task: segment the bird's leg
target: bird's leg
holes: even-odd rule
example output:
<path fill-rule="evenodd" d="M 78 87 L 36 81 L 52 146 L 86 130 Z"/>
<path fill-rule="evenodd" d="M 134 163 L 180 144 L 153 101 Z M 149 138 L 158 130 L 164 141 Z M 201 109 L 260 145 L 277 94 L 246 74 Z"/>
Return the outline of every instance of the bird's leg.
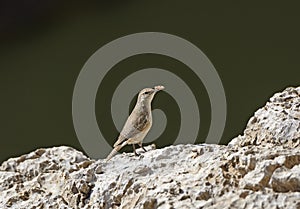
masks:
<path fill-rule="evenodd" d="M 143 147 L 142 143 L 139 143 L 139 146 L 146 152 L 148 151 Z"/>
<path fill-rule="evenodd" d="M 136 156 L 140 156 L 136 151 L 135 146 L 133 143 L 133 147 L 134 153 Z"/>

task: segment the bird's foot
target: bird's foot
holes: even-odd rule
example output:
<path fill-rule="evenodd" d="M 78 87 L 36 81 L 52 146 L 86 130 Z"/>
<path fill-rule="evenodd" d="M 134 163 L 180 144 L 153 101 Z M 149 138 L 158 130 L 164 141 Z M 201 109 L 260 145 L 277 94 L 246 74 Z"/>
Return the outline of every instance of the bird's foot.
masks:
<path fill-rule="evenodd" d="M 134 155 L 140 159 L 145 157 L 143 156 L 145 155 L 140 154 L 136 152 L 134 152 Z"/>
<path fill-rule="evenodd" d="M 143 152 L 147 152 L 147 151 L 143 146 L 142 149 L 145 151 Z"/>

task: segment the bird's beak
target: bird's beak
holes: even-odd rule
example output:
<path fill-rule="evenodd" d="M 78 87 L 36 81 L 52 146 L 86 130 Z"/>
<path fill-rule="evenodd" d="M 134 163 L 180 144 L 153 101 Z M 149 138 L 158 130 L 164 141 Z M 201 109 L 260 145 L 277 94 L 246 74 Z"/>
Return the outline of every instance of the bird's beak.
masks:
<path fill-rule="evenodd" d="M 161 90 L 165 89 L 165 87 L 161 85 L 160 86 L 156 86 L 153 88 L 155 92 L 161 91 Z"/>

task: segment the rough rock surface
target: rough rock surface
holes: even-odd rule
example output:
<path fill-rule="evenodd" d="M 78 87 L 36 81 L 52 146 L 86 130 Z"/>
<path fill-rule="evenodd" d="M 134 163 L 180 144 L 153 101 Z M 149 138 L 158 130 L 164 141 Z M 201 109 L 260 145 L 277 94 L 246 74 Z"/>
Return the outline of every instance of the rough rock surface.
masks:
<path fill-rule="evenodd" d="M 238 144 L 239 146 L 256 145 L 260 145 L 266 143 L 271 143 L 277 145 L 285 145 L 289 147 L 292 145 L 297 146 L 300 142 L 300 98 L 300 87 L 296 88 L 291 87 L 284 90 L 283 92 L 277 93 L 268 101 L 264 107 L 255 112 L 254 116 L 250 118 L 246 128 L 244 131 L 244 135 L 236 138 L 231 141 L 231 144 Z"/>
<path fill-rule="evenodd" d="M 40 149 L 25 155 L 5 161 L 0 168 L 0 208 L 142 208 L 146 209 L 159 208 L 265 208 L 300 208 L 300 148 L 299 144 L 300 136 L 300 87 L 296 88 L 289 88 L 281 93 L 275 94 L 265 106 L 257 111 L 249 121 L 243 135 L 233 139 L 228 146 L 203 144 L 199 145 L 182 145 L 172 146 L 146 152 L 139 158 L 129 153 L 117 155 L 107 163 L 102 160 L 92 160 L 72 148 L 63 146 L 46 149 Z"/>

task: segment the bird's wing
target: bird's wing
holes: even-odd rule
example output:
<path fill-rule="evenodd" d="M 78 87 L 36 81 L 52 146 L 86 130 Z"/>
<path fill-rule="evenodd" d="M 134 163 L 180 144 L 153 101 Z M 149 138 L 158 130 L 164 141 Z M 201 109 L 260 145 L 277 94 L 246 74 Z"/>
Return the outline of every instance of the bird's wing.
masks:
<path fill-rule="evenodd" d="M 134 121 L 135 123 L 133 124 L 134 128 L 140 132 L 145 130 L 146 128 L 150 123 L 149 113 L 145 112 L 140 114 L 139 115 L 135 121 Z"/>
<path fill-rule="evenodd" d="M 148 113 L 144 113 L 136 114 L 133 112 L 128 118 L 119 136 L 117 141 L 114 145 L 114 147 L 115 147 L 119 145 L 125 141 L 127 139 L 132 138 L 137 134 L 145 130 L 150 124 L 149 115 Z"/>

